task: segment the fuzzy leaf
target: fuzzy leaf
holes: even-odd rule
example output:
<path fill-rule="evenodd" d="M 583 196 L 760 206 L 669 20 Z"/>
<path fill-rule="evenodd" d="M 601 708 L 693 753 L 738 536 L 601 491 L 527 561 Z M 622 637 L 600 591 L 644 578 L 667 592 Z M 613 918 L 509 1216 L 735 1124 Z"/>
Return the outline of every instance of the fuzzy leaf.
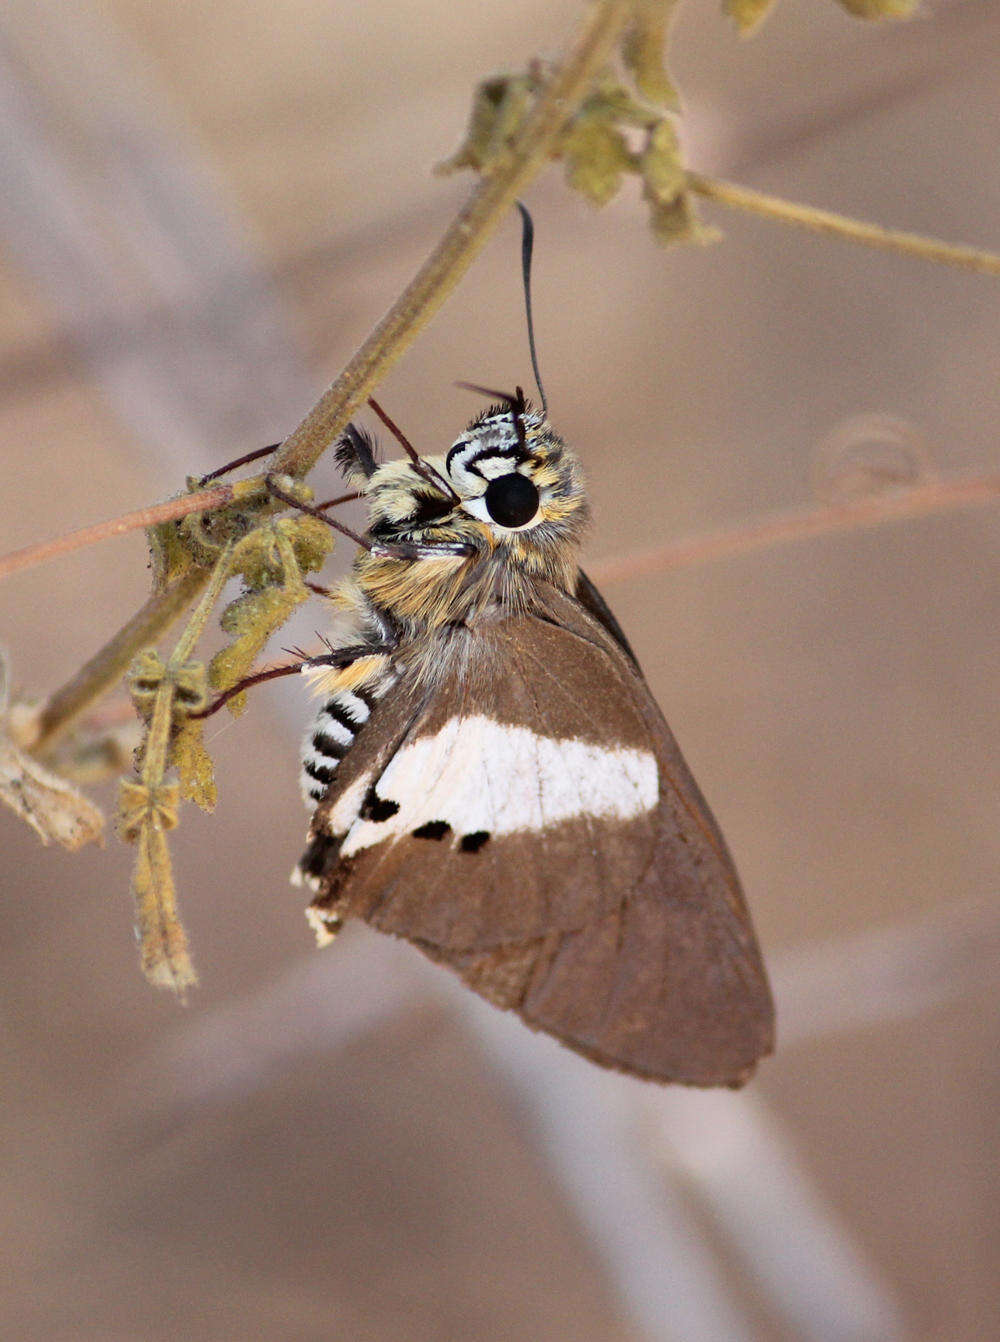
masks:
<path fill-rule="evenodd" d="M 203 720 L 186 720 L 177 733 L 172 745 L 172 762 L 178 773 L 181 796 L 199 806 L 203 811 L 212 812 L 217 802 L 217 788 L 215 783 L 213 762 L 203 743 Z"/>
<path fill-rule="evenodd" d="M 205 810 L 213 810 L 216 799 L 211 762 L 201 743 L 200 721 L 190 722 L 189 715 L 204 708 L 208 700 L 206 667 L 201 662 L 190 661 L 170 671 L 154 649 L 145 649 L 135 657 L 127 675 L 126 681 L 134 706 L 147 727 L 151 726 L 153 712 L 164 677 L 169 674 L 173 684 L 170 706 L 171 743 L 168 756 L 180 771 L 183 797 L 197 802 Z M 136 752 L 137 767 L 141 767 L 147 743 L 141 742 Z"/>
<path fill-rule="evenodd" d="M 748 35 L 761 24 L 775 4 L 777 0 L 723 0 L 723 12 L 734 21 L 741 34 Z"/>
<path fill-rule="evenodd" d="M 535 80 L 528 74 L 498 75 L 481 83 L 476 90 L 465 138 L 456 153 L 435 167 L 435 172 L 445 175 L 466 167 L 481 172 L 489 168 L 502 153 L 511 138 L 520 126 L 529 107 Z"/>
<path fill-rule="evenodd" d="M 334 548 L 335 538 L 332 529 L 318 519 L 307 515 L 301 515 L 296 518 L 281 518 L 277 523 L 279 530 L 287 523 L 293 550 L 300 574 L 318 571 L 324 564 Z"/>
<path fill-rule="evenodd" d="M 593 91 L 583 104 L 579 116 L 602 115 L 607 121 L 617 123 L 622 126 L 632 126 L 648 129 L 660 120 L 662 113 L 650 107 L 648 103 L 639 100 L 612 73 L 608 72 L 596 80 Z"/>
<path fill-rule="evenodd" d="M 665 116 L 650 133 L 647 145 L 640 158 L 640 170 L 643 180 L 645 197 L 658 205 L 670 205 L 685 192 L 687 181 L 685 168 L 681 158 L 679 142 L 671 120 Z"/>
<path fill-rule="evenodd" d="M 221 626 L 235 641 L 217 653 L 209 665 L 209 680 L 216 689 L 228 689 L 248 673 L 272 634 L 287 620 L 297 605 L 308 598 L 309 593 L 302 580 L 302 573 L 319 569 L 332 548 L 333 540 L 329 529 L 318 519 L 301 516 L 279 519 L 256 530 L 238 547 L 232 570 L 242 573 L 250 590 L 231 602 L 220 618 Z M 228 710 L 237 716 L 246 708 L 246 696 L 240 693 L 228 702 Z"/>
<path fill-rule="evenodd" d="M 718 241 L 722 234 L 714 227 L 703 224 L 695 212 L 692 200 L 688 194 L 682 194 L 670 203 L 653 203 L 651 210 L 651 227 L 657 241 L 664 245 L 671 245 L 678 242 L 690 242 L 702 245 L 707 245 Z"/>
<path fill-rule="evenodd" d="M 332 530 L 317 518 L 306 515 L 274 519 L 256 529 L 239 543 L 232 562 L 231 572 L 243 576 L 249 588 L 255 590 L 279 583 L 287 585 L 286 564 L 290 558 L 294 582 L 300 574 L 320 570 L 333 548 L 334 538 Z"/>
<path fill-rule="evenodd" d="M 155 592 L 162 591 L 173 581 L 190 567 L 190 553 L 183 541 L 176 520 L 146 528 L 146 535 L 151 557 L 152 587 Z"/>
<path fill-rule="evenodd" d="M 232 602 L 223 613 L 220 623 L 225 631 L 235 636 L 234 641 L 215 655 L 209 665 L 209 678 L 212 685 L 219 690 L 228 688 L 247 675 L 271 636 L 289 617 L 296 606 L 309 595 L 303 587 L 272 587 L 246 593 Z M 233 697 L 226 706 L 235 717 L 246 708 L 246 696 L 242 693 Z"/>
<path fill-rule="evenodd" d="M 624 172 L 633 168 L 632 157 L 623 135 L 603 114 L 597 112 L 579 116 L 563 136 L 559 150 L 566 163 L 566 173 L 569 184 L 598 206 L 605 204 L 615 195 L 620 187 Z"/>
<path fill-rule="evenodd" d="M 622 54 L 626 65 L 632 73 L 636 86 L 644 98 L 656 106 L 675 110 L 679 108 L 678 94 L 666 70 L 665 57 L 669 26 L 677 0 L 637 0 L 635 21 L 624 40 Z"/>
<path fill-rule="evenodd" d="M 151 718 L 156 698 L 165 670 L 165 664 L 156 650 L 152 648 L 145 648 L 136 655 L 125 676 L 125 684 L 136 710 L 144 722 L 148 724 Z"/>
<path fill-rule="evenodd" d="M 179 790 L 177 784 L 162 784 L 153 791 L 142 781 L 122 779 L 119 784 L 119 797 L 117 827 L 120 837 L 127 842 L 134 843 L 138 841 L 144 827 L 153 820 L 164 831 L 174 829 L 178 823 Z"/>

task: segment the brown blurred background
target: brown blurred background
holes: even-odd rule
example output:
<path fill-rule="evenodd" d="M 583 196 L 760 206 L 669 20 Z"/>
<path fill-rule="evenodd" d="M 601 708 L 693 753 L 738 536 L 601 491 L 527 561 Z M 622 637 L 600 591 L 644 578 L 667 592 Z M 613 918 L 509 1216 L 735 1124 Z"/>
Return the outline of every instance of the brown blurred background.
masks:
<path fill-rule="evenodd" d="M 187 809 L 173 849 L 202 984 L 184 1008 L 142 982 L 129 929 L 129 850 L 48 851 L 3 813 L 3 1259 L 0 1335 L 57 1342 L 192 1339 L 509 1342 L 566 1339 L 994 1339 L 999 1332 L 997 1134 L 997 659 L 1000 647 L 997 510 L 981 509 L 842 535 L 612 587 L 606 591 L 734 848 L 776 982 L 782 1044 L 746 1094 L 693 1095 L 609 1077 L 473 1002 L 410 950 L 356 929 L 318 955 L 286 880 L 306 825 L 296 789 L 298 735 L 310 709 L 294 683 L 262 691 L 245 719 L 212 730 L 222 792 L 214 818 Z M 223 0 L 164 6 L 137 0 L 7 0 L 0 18 L 0 433 L 4 444 L 3 551 L 169 495 L 185 477 L 287 433 L 415 270 L 468 189 L 428 171 L 457 145 L 477 79 L 563 48 L 580 13 L 575 0 L 514 0 L 481 9 L 438 3 Z M 658 250 L 632 192 L 598 214 L 570 195 L 554 169 L 529 192 L 537 229 L 535 312 L 552 419 L 585 460 L 595 507 L 592 560 L 809 502 L 832 443 L 878 456 L 896 435 L 945 475 L 997 469 L 997 282 L 705 210 L 727 235 L 712 249 Z M 784 0 L 754 41 L 739 42 L 709 0 L 686 0 L 674 30 L 672 66 L 685 99 L 684 137 L 691 165 L 793 198 L 958 241 L 1000 248 L 1000 8 L 982 0 L 937 0 L 907 26 L 863 26 L 822 0 Z M 511 220 L 379 395 L 424 451 L 448 444 L 475 407 L 453 381 L 528 381 L 515 223 Z M 135 535 L 13 578 L 0 596 L 1 634 L 19 683 L 41 694 L 60 684 L 144 600 L 149 576 Z"/>

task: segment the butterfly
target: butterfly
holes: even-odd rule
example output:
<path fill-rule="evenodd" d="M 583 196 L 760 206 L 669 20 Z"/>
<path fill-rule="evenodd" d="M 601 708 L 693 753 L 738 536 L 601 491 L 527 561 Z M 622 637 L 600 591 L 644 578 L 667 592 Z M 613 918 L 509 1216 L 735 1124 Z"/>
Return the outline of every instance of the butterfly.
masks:
<path fill-rule="evenodd" d="M 371 516 L 351 572 L 330 595 L 335 620 L 328 654 L 303 666 L 322 702 L 302 748 L 302 787 L 313 816 L 298 876 L 314 893 L 307 915 L 323 943 L 350 917 L 411 942 L 483 997 L 599 1064 L 650 1080 L 740 1086 L 774 1045 L 774 1013 L 767 977 L 733 861 L 619 625 L 578 561 L 589 510 L 579 461 L 520 388 L 481 411 L 443 456 L 421 458 L 384 414 L 409 456 L 379 465 L 373 438 L 351 425 L 336 451 L 351 483 L 364 496 Z"/>

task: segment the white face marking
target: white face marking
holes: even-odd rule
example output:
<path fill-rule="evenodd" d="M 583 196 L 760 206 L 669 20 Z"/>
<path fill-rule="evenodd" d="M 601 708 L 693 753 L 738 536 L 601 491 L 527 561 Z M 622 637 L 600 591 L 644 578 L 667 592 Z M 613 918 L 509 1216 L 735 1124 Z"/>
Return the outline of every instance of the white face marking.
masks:
<path fill-rule="evenodd" d="M 506 411 L 492 416 L 468 431 L 454 443 L 445 458 L 447 475 L 463 497 L 473 497 L 483 492 L 486 481 L 515 469 L 523 456 L 512 415 Z M 545 422 L 538 412 L 528 411 L 522 418 L 525 430 L 537 428 Z"/>
<path fill-rule="evenodd" d="M 428 822 L 443 821 L 450 826 L 453 840 L 481 831 L 494 836 L 526 831 L 538 832 L 575 817 L 628 820 L 654 810 L 660 796 L 656 758 L 648 751 L 630 747 L 607 748 L 577 739 L 557 739 L 538 735 L 524 727 L 502 724 L 483 715 L 450 719 L 436 735 L 419 739 L 399 749 L 378 782 L 378 797 L 398 803 L 397 813 L 382 821 L 363 820 L 358 814 L 373 779 L 372 773 L 354 783 L 339 800 L 328 820 L 331 834 L 346 834 L 341 852 L 344 857 L 381 841 L 408 834 Z"/>

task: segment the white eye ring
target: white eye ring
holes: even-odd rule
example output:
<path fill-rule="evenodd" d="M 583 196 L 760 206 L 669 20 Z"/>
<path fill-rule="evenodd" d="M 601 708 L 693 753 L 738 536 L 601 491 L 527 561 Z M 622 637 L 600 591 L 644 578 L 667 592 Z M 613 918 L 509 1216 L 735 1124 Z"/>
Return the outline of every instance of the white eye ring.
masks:
<path fill-rule="evenodd" d="M 478 520 L 486 524 L 495 532 L 501 534 L 514 534 L 534 528 L 542 519 L 542 513 L 541 506 L 532 519 L 521 527 L 511 528 L 505 527 L 495 521 L 490 515 L 487 509 L 484 494 L 476 498 L 462 501 L 461 508 Z"/>
<path fill-rule="evenodd" d="M 478 497 L 473 499 L 463 501 L 461 507 L 476 519 L 491 525 L 496 525 L 486 509 L 485 498 L 484 494 Z"/>

